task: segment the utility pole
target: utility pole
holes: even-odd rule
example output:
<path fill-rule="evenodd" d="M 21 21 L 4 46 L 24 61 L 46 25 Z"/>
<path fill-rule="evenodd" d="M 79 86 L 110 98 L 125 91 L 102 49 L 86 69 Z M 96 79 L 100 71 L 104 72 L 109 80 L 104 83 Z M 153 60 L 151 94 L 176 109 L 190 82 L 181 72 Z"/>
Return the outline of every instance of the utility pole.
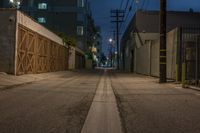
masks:
<path fill-rule="evenodd" d="M 117 9 L 115 10 L 111 10 L 111 18 L 115 19 L 110 21 L 112 22 L 110 23 L 116 23 L 116 36 L 117 50 L 117 68 L 119 71 L 120 58 L 119 43 L 119 23 L 123 22 L 124 14 L 124 10 L 121 10 Z"/>
<path fill-rule="evenodd" d="M 111 66 L 114 67 L 114 63 L 115 65 L 114 61 L 115 63 L 115 57 L 114 59 L 115 55 L 113 58 L 113 49 L 115 51 L 116 35 L 116 31 L 114 30 L 109 32 L 113 33 L 112 41 L 111 46 L 112 55 L 111 56 L 112 63 Z"/>
<path fill-rule="evenodd" d="M 167 81 L 167 77 L 165 76 L 167 76 L 166 72 L 167 66 L 166 68 L 167 64 L 167 60 L 166 47 L 166 0 L 160 0 L 160 78 L 159 82 L 162 83 L 168 82 Z"/>

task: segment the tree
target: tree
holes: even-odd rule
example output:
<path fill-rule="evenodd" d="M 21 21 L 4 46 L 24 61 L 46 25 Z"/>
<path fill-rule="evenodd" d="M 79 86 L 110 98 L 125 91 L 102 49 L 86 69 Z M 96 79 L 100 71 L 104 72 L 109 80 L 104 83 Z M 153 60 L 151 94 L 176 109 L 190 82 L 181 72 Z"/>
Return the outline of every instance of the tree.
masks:
<path fill-rule="evenodd" d="M 104 53 L 101 53 L 101 55 L 100 60 L 103 65 L 105 65 L 107 60 L 107 59 Z"/>
<path fill-rule="evenodd" d="M 77 40 L 73 37 L 67 36 L 65 33 L 61 32 L 56 32 L 56 34 L 64 40 L 62 41 L 68 45 L 76 47 L 77 43 Z"/>

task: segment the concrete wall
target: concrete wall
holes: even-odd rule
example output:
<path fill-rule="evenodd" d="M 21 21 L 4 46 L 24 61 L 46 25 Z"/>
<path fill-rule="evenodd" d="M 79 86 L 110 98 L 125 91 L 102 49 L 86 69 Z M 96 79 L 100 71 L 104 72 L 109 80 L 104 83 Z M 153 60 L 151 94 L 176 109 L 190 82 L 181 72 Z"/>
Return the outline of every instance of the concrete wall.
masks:
<path fill-rule="evenodd" d="M 146 43 L 142 46 L 140 48 L 136 48 L 135 51 L 135 58 L 136 56 L 135 60 L 136 58 L 135 62 L 136 66 L 135 67 L 135 72 L 138 73 L 148 75 L 150 74 L 150 43 L 148 43 L 150 42 Z"/>
<path fill-rule="evenodd" d="M 176 59 L 177 55 L 176 55 L 178 40 L 178 29 L 175 29 L 171 31 L 167 34 L 167 78 L 170 79 L 175 79 L 176 77 Z M 159 57 L 160 39 L 153 41 L 151 45 L 151 76 L 154 76 L 159 77 Z"/>
<path fill-rule="evenodd" d="M 69 52 L 69 58 L 68 65 L 68 69 L 72 70 L 75 69 L 81 69 L 85 67 L 84 53 L 79 49 L 71 46 L 68 47 L 70 47 Z"/>
<path fill-rule="evenodd" d="M 128 72 L 132 71 L 131 70 L 131 59 L 132 59 L 131 55 L 132 45 L 130 40 L 128 40 L 126 45 L 125 49 L 124 53 L 125 51 L 125 59 L 124 57 L 125 65 L 125 70 Z"/>
<path fill-rule="evenodd" d="M 134 59 L 135 65 L 135 72 L 137 73 L 159 77 L 159 51 L 160 47 L 159 34 L 155 34 L 147 33 L 146 36 L 143 32 L 141 35 L 140 33 L 140 39 L 136 37 L 135 57 Z M 174 29 L 167 34 L 167 78 L 170 79 L 175 79 L 176 77 L 176 55 L 178 39 L 178 30 L 176 29 Z"/>
<path fill-rule="evenodd" d="M 69 58 L 68 69 L 71 70 L 75 69 L 75 48 L 74 47 L 70 47 L 69 52 Z"/>
<path fill-rule="evenodd" d="M 76 50 L 75 64 L 75 68 L 77 69 L 81 69 L 85 68 L 85 53 L 80 49 L 76 47 L 75 51 Z"/>
<path fill-rule="evenodd" d="M 141 61 L 142 60 L 146 60 L 147 58 L 145 57 L 150 57 L 150 50 L 149 45 L 150 47 L 150 41 L 155 40 L 159 38 L 159 34 L 157 33 L 135 33 L 130 35 L 130 40 L 127 40 L 124 48 L 124 57 L 125 71 L 129 72 L 133 71 L 144 74 L 149 74 L 150 72 L 150 70 L 147 70 L 145 69 L 146 68 L 149 67 L 150 63 L 146 64 L 141 64 Z M 146 53 L 147 49 L 148 49 L 149 53 Z M 144 67 L 144 68 L 140 68 L 141 65 Z M 121 68 L 123 68 L 123 65 L 121 65 Z M 144 69 L 146 71 L 141 71 Z"/>
<path fill-rule="evenodd" d="M 5 10 L 0 10 L 0 72 L 13 73 L 14 73 L 15 59 L 15 44 L 16 24 L 16 11 L 14 10 L 9 10 L 5 12 Z"/>
<path fill-rule="evenodd" d="M 176 79 L 176 61 L 177 53 L 178 37 L 178 29 L 175 29 L 171 31 L 167 34 L 167 78 L 172 79 Z"/>
<path fill-rule="evenodd" d="M 157 39 L 159 38 L 159 34 L 157 33 L 135 33 L 135 51 L 134 55 L 135 53 L 134 64 L 135 64 L 134 71 L 137 73 L 148 75 L 150 74 L 150 73 L 151 68 L 150 70 L 151 63 L 150 61 L 151 53 L 150 49 L 152 41 Z"/>
<path fill-rule="evenodd" d="M 160 44 L 159 46 L 160 42 L 159 40 L 154 40 L 153 42 L 152 40 L 151 49 L 151 70 L 150 68 L 151 73 L 150 71 L 151 76 L 159 77 L 159 54 Z"/>

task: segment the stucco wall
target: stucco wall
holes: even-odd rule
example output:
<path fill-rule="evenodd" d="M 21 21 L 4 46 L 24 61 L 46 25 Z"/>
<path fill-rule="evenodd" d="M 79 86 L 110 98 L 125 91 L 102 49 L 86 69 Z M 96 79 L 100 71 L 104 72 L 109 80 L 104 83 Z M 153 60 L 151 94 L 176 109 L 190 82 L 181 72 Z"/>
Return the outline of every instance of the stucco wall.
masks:
<path fill-rule="evenodd" d="M 178 36 L 178 29 L 175 29 L 171 31 L 167 34 L 167 78 L 171 79 L 175 79 L 176 77 L 176 62 L 177 52 Z"/>
<path fill-rule="evenodd" d="M 0 10 L 0 72 L 4 72 L 12 74 L 14 73 L 15 59 L 14 61 L 15 55 L 15 33 L 16 25 L 16 11 L 14 10 L 10 10 L 4 11 L 6 10 Z"/>
<path fill-rule="evenodd" d="M 135 48 L 135 72 L 137 73 L 154 76 L 158 77 L 159 75 L 159 53 L 160 43 L 159 39 L 152 40 L 157 37 L 159 36 L 155 34 L 150 35 L 149 33 L 146 35 L 140 35 L 142 39 L 142 44 L 139 40 L 136 40 L 136 43 L 139 43 L 138 47 Z M 177 37 L 178 39 L 177 29 L 174 29 L 167 34 L 167 78 L 171 79 L 175 79 L 176 75 L 176 60 L 177 42 L 178 42 Z"/>
<path fill-rule="evenodd" d="M 124 57 L 125 63 L 125 70 L 128 72 L 130 72 L 131 66 L 130 67 L 131 63 L 131 45 L 130 40 L 129 40 L 126 45 L 125 49 L 124 53 L 125 51 L 125 59 Z"/>
<path fill-rule="evenodd" d="M 175 79 L 176 77 L 176 55 L 178 39 L 178 31 L 179 30 L 175 29 L 171 31 L 167 34 L 167 78 L 171 79 Z M 156 40 L 152 42 L 151 49 L 151 75 L 154 76 L 158 77 L 159 75 L 159 56 L 160 40 Z"/>
<path fill-rule="evenodd" d="M 69 52 L 69 58 L 68 69 L 75 69 L 75 48 L 74 47 L 70 47 Z"/>
<path fill-rule="evenodd" d="M 159 44 L 160 44 L 159 40 L 154 40 L 153 42 L 152 40 L 151 49 L 151 76 L 154 76 L 159 77 L 159 50 L 160 48 Z"/>
<path fill-rule="evenodd" d="M 139 48 L 136 48 L 135 53 L 136 51 L 135 57 L 136 55 L 135 65 L 136 63 L 136 73 L 138 73 L 148 75 L 150 74 L 150 43 L 145 43 L 144 45 Z"/>
<path fill-rule="evenodd" d="M 135 67 L 135 72 L 138 73 L 148 75 L 150 75 L 150 70 L 151 70 L 150 68 L 151 64 L 150 60 L 151 52 L 150 50 L 151 44 L 152 41 L 157 39 L 159 38 L 159 34 L 157 33 L 135 33 L 136 46 L 135 49 L 135 57 L 134 61 Z"/>

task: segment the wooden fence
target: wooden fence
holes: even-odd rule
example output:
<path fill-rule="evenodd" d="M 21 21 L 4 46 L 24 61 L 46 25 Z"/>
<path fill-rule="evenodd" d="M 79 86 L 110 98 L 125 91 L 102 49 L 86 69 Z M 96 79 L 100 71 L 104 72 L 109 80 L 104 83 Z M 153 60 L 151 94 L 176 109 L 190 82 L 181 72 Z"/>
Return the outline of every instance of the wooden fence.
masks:
<path fill-rule="evenodd" d="M 17 56 L 16 69 L 16 73 L 17 75 L 28 74 L 32 73 L 33 74 L 37 73 L 50 72 L 67 70 L 68 64 L 68 48 L 53 41 L 19 24 L 18 27 Z"/>

